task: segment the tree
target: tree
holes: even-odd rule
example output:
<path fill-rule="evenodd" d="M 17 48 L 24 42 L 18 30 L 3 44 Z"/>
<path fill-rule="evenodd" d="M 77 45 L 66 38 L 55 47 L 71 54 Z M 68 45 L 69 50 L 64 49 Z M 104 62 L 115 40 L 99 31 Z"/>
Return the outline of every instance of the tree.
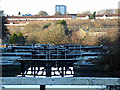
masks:
<path fill-rule="evenodd" d="M 42 43 L 54 43 L 54 44 L 57 44 L 63 40 L 65 36 L 65 31 L 64 31 L 64 28 L 63 29 L 61 25 L 58 24 L 58 25 L 55 26 L 50 26 L 50 27 L 48 27 L 48 29 L 46 29 L 41 32 L 41 35 L 40 38 L 42 38 L 40 42 L 42 42 Z M 41 37 L 42 36 L 42 37 Z"/>
<path fill-rule="evenodd" d="M 101 10 L 100 9 L 97 13 L 98 15 L 102 15 L 105 14 L 105 9 Z"/>
<path fill-rule="evenodd" d="M 65 20 L 62 20 L 57 23 L 60 24 L 61 24 L 65 30 L 65 34 L 68 35 L 68 31 L 67 24 Z"/>
<path fill-rule="evenodd" d="M 58 15 L 63 15 L 58 11 L 53 15 L 57 16 Z"/>
<path fill-rule="evenodd" d="M 114 14 L 113 11 L 115 10 L 111 9 L 106 9 L 105 13 L 103 14 L 110 15 Z"/>
<path fill-rule="evenodd" d="M 16 44 L 18 41 L 18 35 L 14 32 L 10 38 L 9 43 L 12 44 Z"/>
<path fill-rule="evenodd" d="M 18 11 L 18 15 L 21 15 L 20 11 L 19 13 Z"/>
<path fill-rule="evenodd" d="M 67 26 L 67 24 L 65 20 L 62 20 L 57 23 L 65 26 Z"/>
<path fill-rule="evenodd" d="M 98 14 L 102 14 L 100 15 L 106 14 L 107 15 L 111 15 L 115 13 L 114 11 L 116 10 L 112 9 L 102 9 L 104 10 L 100 10 L 96 13 Z"/>
<path fill-rule="evenodd" d="M 89 11 L 85 11 L 80 14 L 87 15 L 91 14 L 91 12 Z"/>
<path fill-rule="evenodd" d="M 45 11 L 41 11 L 37 13 L 39 14 L 37 15 L 42 16 L 48 16 L 48 13 Z"/>
<path fill-rule="evenodd" d="M 115 9 L 115 13 L 113 14 L 117 14 L 120 15 L 120 9 Z"/>
<path fill-rule="evenodd" d="M 95 19 L 95 15 L 96 13 L 95 11 L 89 19 Z"/>
<path fill-rule="evenodd" d="M 84 11 L 81 13 L 79 13 L 76 15 L 77 17 L 85 15 L 90 15 L 92 13 L 89 11 Z"/>
<path fill-rule="evenodd" d="M 22 33 L 20 32 L 19 31 L 18 38 L 18 43 L 20 44 L 24 44 L 25 43 L 25 39 Z"/>
<path fill-rule="evenodd" d="M 6 17 L 2 17 L 2 39 L 4 39 L 5 38 L 7 33 L 8 33 L 8 30 L 6 26 L 5 27 L 5 23 L 7 23 Z"/>

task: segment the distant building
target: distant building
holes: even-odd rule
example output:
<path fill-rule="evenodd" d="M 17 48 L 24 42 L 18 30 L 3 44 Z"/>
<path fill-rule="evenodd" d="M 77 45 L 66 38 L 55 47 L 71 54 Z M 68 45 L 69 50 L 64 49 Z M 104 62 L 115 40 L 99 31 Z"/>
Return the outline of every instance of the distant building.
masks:
<path fill-rule="evenodd" d="M 33 16 L 30 14 L 24 14 L 21 16 Z"/>
<path fill-rule="evenodd" d="M 65 15 L 66 13 L 66 6 L 64 5 L 56 5 L 55 8 L 55 13 L 59 13 L 58 12 L 62 15 Z"/>
<path fill-rule="evenodd" d="M 69 20 L 74 19 L 74 16 L 70 15 L 62 15 L 60 16 L 43 16 L 45 17 L 37 16 L 11 16 L 6 18 L 8 22 L 4 25 L 9 26 L 24 26 L 28 24 L 30 20 L 31 21 L 42 21 L 53 20 L 57 21 L 58 20 Z"/>

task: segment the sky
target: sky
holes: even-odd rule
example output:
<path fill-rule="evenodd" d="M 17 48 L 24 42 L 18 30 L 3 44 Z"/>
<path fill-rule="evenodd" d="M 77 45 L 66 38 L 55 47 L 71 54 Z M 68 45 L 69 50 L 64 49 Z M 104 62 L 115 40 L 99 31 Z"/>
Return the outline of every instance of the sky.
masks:
<path fill-rule="evenodd" d="M 55 14 L 55 5 L 66 5 L 67 9 L 67 12 L 70 14 L 74 14 L 79 13 L 85 11 L 90 11 L 92 12 L 97 11 L 103 9 L 114 9 L 118 8 L 118 3 L 120 0 L 0 0 L 0 10 L 4 10 L 4 13 L 10 15 L 18 15 L 18 12 L 21 12 L 21 14 L 29 14 L 27 13 L 34 15 L 38 13 L 38 12 L 42 10 L 47 12 L 50 16 L 51 15 Z"/>

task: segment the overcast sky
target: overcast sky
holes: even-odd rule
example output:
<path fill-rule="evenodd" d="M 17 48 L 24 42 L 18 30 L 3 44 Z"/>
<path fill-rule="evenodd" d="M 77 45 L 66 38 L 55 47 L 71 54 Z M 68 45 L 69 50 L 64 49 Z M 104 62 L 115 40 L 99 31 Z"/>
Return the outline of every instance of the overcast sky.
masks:
<path fill-rule="evenodd" d="M 70 13 L 79 13 L 83 11 L 95 11 L 103 9 L 110 9 L 114 8 L 112 9 L 118 8 L 118 3 L 120 0 L 1 0 L 0 3 L 0 9 L 5 11 L 4 12 L 4 13 L 10 15 L 18 15 L 19 10 L 22 14 L 28 13 L 33 14 L 33 15 L 38 13 L 39 11 L 43 10 L 47 12 L 48 12 L 49 15 L 53 15 L 55 12 L 55 5 L 66 5 L 67 7 L 67 12 Z"/>

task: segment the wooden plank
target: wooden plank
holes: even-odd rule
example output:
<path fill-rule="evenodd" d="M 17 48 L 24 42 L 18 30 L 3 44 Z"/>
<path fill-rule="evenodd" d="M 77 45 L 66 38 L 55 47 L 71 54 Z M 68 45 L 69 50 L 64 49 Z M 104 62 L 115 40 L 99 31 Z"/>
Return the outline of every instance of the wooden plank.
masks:
<path fill-rule="evenodd" d="M 104 78 L 88 77 L 47 77 L 43 78 L 37 77 L 0 77 L 1 82 L 2 80 L 2 85 L 120 85 L 120 78 Z"/>

